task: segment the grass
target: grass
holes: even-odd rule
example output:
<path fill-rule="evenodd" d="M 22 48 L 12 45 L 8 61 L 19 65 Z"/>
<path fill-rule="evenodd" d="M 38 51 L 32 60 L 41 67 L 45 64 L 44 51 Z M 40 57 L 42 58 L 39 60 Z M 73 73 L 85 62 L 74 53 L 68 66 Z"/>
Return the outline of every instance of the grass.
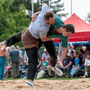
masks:
<path fill-rule="evenodd" d="M 74 77 L 74 78 L 41 78 L 41 79 L 35 79 L 35 80 L 47 79 L 47 80 L 75 80 L 75 79 L 83 79 L 79 77 Z M 83 78 L 84 79 L 84 78 Z"/>
<path fill-rule="evenodd" d="M 3 79 L 2 81 L 14 80 L 19 80 L 19 79 L 7 78 Z M 20 77 L 20 79 L 21 79 L 21 78 Z"/>
<path fill-rule="evenodd" d="M 75 77 L 73 78 L 41 78 L 39 79 L 35 78 L 35 80 L 40 80 L 44 79 L 49 80 L 72 80 L 79 79 L 83 79 L 79 77 Z M 8 78 L 6 78 L 3 80 L 2 81 L 15 80 L 20 80 L 22 78 L 18 79 Z M 88 78 L 89 80 L 90 78 L 90 77 Z M 87 78 L 82 78 L 85 79 Z"/>

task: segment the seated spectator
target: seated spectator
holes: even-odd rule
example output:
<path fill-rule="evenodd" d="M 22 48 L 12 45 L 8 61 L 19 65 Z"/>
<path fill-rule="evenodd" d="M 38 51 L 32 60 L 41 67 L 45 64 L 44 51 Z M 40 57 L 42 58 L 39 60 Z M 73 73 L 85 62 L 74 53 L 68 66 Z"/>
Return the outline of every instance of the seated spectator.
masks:
<path fill-rule="evenodd" d="M 90 71 L 90 53 L 89 51 L 86 55 L 85 62 L 84 66 L 85 64 L 85 70 L 84 77 L 88 76 L 88 74 Z"/>
<path fill-rule="evenodd" d="M 45 58 L 44 56 L 41 63 L 41 69 L 45 69 L 48 64 L 48 63 Z"/>
<path fill-rule="evenodd" d="M 37 75 L 37 78 L 39 78 L 43 77 L 45 73 L 46 67 L 48 64 L 48 63 L 45 58 L 44 56 L 42 59 L 41 66 L 40 70 Z"/>
<path fill-rule="evenodd" d="M 70 56 L 73 60 L 74 57 L 74 53 L 76 52 L 72 51 L 71 52 L 71 56 Z"/>
<path fill-rule="evenodd" d="M 79 53 L 77 52 L 75 52 L 75 55 L 73 56 L 75 56 L 73 60 L 73 63 L 72 68 L 70 74 L 71 77 L 73 77 L 81 68 L 80 64 L 81 66 L 81 58 L 79 58 Z"/>
<path fill-rule="evenodd" d="M 45 57 L 42 58 L 41 67 L 38 73 L 37 74 L 37 78 L 44 78 L 42 77 L 46 78 L 44 77 L 50 77 L 54 76 L 54 74 L 52 70 L 51 71 L 50 60 L 46 59 L 48 60 L 47 62 Z"/>
<path fill-rule="evenodd" d="M 59 65 L 57 61 L 57 67 L 63 71 L 68 71 L 66 72 L 68 76 L 69 75 L 71 70 L 72 60 L 73 59 L 69 56 L 66 56 L 64 60 L 63 61 L 62 65 Z"/>
<path fill-rule="evenodd" d="M 86 55 L 88 51 L 86 46 L 82 46 L 81 50 L 80 48 L 80 52 L 79 56 L 82 60 L 81 70 L 82 69 L 84 69 L 84 66 Z"/>
<path fill-rule="evenodd" d="M 47 50 L 46 49 L 45 47 L 44 52 L 42 55 L 42 60 L 44 57 L 47 62 L 50 58 L 50 55 L 49 55 Z"/>
<path fill-rule="evenodd" d="M 75 52 L 77 51 L 75 50 L 73 45 L 69 47 L 71 48 L 68 49 L 68 54 L 66 55 L 71 56 L 71 53 L 72 51 Z"/>

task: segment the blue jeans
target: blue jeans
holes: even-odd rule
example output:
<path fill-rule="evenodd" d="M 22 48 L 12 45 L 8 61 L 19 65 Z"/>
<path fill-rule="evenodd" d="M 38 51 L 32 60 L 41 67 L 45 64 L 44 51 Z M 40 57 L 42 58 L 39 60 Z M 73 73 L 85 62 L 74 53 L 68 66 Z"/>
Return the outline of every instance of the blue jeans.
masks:
<path fill-rule="evenodd" d="M 4 57 L 0 57 L 0 79 L 2 80 L 3 79 L 4 71 L 5 59 Z"/>
<path fill-rule="evenodd" d="M 70 74 L 71 68 L 71 66 L 69 66 L 64 70 L 69 74 Z M 59 67 L 57 68 L 63 71 L 63 68 Z M 57 77 L 57 74 L 54 75 Z"/>
<path fill-rule="evenodd" d="M 67 71 L 68 74 L 70 74 L 71 68 L 71 66 L 69 66 L 64 70 Z M 63 68 L 59 67 L 58 68 L 63 71 Z"/>
<path fill-rule="evenodd" d="M 74 68 L 76 69 L 72 68 L 70 74 L 72 78 L 81 68 L 80 66 L 78 67 Z"/>

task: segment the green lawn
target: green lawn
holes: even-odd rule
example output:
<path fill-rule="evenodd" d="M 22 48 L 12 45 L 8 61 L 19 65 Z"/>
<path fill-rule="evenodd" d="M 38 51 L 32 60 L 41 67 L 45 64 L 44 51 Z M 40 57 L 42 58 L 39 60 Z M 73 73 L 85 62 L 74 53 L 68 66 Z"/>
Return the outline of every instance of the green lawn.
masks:
<path fill-rule="evenodd" d="M 75 78 L 41 78 L 39 79 L 35 78 L 35 80 L 47 79 L 48 80 L 71 80 L 78 79 L 82 79 L 82 78 L 78 77 L 73 77 Z M 2 81 L 15 80 L 20 80 L 22 78 L 18 79 L 8 78 L 6 78 L 3 80 Z M 85 79 L 84 77 L 83 80 L 84 79 Z M 90 80 L 90 77 L 89 78 Z"/>

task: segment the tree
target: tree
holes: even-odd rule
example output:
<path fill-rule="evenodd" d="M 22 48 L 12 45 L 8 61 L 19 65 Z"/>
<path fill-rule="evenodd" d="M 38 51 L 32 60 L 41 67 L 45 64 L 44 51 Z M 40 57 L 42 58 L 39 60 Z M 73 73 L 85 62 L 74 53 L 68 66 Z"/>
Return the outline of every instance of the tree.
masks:
<path fill-rule="evenodd" d="M 20 11 L 19 10 L 19 6 L 20 4 L 24 4 L 25 7 L 28 13 L 27 17 L 31 17 L 32 13 L 32 0 L 14 0 L 14 1 L 10 8 L 12 12 Z M 39 4 L 40 2 L 41 1 L 37 0 L 37 3 L 34 3 L 34 12 L 40 11 L 40 9 L 41 9 Z"/>
<path fill-rule="evenodd" d="M 88 13 L 86 20 L 86 22 L 87 20 L 90 25 L 90 13 Z"/>
<path fill-rule="evenodd" d="M 62 17 L 62 16 L 66 17 L 67 13 L 65 13 L 61 12 L 65 10 L 64 7 L 64 3 L 60 2 L 63 0 L 50 0 L 51 3 L 49 4 L 52 6 L 50 6 L 53 12 L 59 16 Z"/>
<path fill-rule="evenodd" d="M 19 7 L 19 11 L 12 12 L 10 8 L 14 1 L 15 0 L 0 0 L 0 41 L 2 41 L 16 33 L 17 33 L 21 31 L 26 28 L 29 24 L 30 21 L 27 17 L 26 19 L 25 10 L 26 10 L 23 4 L 22 3 Z"/>
<path fill-rule="evenodd" d="M 63 8 L 64 4 L 65 3 L 61 3 L 62 0 L 50 0 L 51 3 L 50 4 L 51 9 L 53 12 L 61 17 L 63 16 L 66 17 L 67 13 L 63 13 L 62 11 L 64 11 L 64 6 Z M 11 11 L 18 11 L 19 9 L 19 5 L 23 3 L 25 7 L 29 14 L 29 17 L 31 17 L 32 6 L 32 2 L 31 1 L 33 0 L 14 0 L 14 1 L 11 7 Z M 35 0 L 38 2 L 35 3 L 34 1 L 34 12 L 40 11 L 41 9 L 42 2 L 43 3 L 47 3 L 49 6 L 49 0 Z"/>
<path fill-rule="evenodd" d="M 64 8 L 64 3 L 61 3 L 62 0 L 50 0 L 50 8 L 54 13 L 55 14 L 56 14 L 61 17 L 64 16 L 65 18 L 68 13 L 63 13 L 62 11 L 66 10 Z M 49 6 L 49 0 L 38 0 L 41 6 L 42 3 L 47 3 Z M 41 2 L 40 3 L 40 1 L 41 1 Z"/>

